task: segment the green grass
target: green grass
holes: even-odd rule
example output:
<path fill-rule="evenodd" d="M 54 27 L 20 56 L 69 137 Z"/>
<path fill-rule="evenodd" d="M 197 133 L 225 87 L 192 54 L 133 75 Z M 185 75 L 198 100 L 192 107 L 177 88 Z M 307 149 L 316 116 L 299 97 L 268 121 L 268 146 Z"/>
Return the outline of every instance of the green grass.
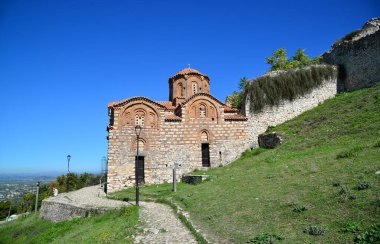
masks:
<path fill-rule="evenodd" d="M 55 223 L 37 218 L 34 214 L 5 224 L 0 225 L 0 243 L 133 243 L 132 235 L 135 233 L 138 219 L 138 208 L 133 206 L 122 209 L 110 211 L 98 216 L 86 218 L 79 218 L 72 220 Z"/>
<path fill-rule="evenodd" d="M 283 243 L 335 243 L 352 242 L 358 233 L 340 231 L 351 223 L 357 223 L 363 230 L 380 221 L 380 175 L 375 174 L 380 168 L 380 85 L 372 88 L 341 94 L 317 107 L 286 123 L 270 129 L 287 135 L 286 143 L 275 149 L 255 149 L 244 153 L 242 157 L 228 166 L 195 173 L 211 175 L 209 180 L 199 185 L 178 184 L 176 193 L 171 192 L 171 184 L 165 184 L 142 187 L 140 191 L 142 200 L 165 199 L 176 203 L 190 213 L 191 220 L 206 234 L 207 238 L 215 242 L 243 243 L 269 236 L 281 236 Z M 114 198 L 134 197 L 133 188 L 113 194 Z M 311 226 L 325 231 L 324 235 L 311 235 L 303 232 Z M 357 190 L 357 182 L 369 182 L 372 187 L 364 190 Z M 293 211 L 301 206 L 305 206 L 306 211 Z M 348 194 L 354 194 L 356 199 L 350 198 Z"/>

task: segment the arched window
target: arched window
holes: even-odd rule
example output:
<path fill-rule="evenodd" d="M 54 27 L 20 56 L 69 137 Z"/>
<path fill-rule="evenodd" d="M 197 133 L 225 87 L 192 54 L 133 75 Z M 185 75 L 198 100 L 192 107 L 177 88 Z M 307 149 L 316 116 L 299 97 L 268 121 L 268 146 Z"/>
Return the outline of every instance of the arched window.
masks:
<path fill-rule="evenodd" d="M 192 86 L 193 94 L 196 94 L 197 92 L 197 83 L 192 83 Z"/>
<path fill-rule="evenodd" d="M 204 142 L 208 142 L 208 135 L 206 131 L 202 131 L 201 134 L 201 141 Z"/>
<path fill-rule="evenodd" d="M 182 83 L 179 83 L 178 86 L 178 91 L 177 92 L 178 96 L 184 97 L 182 96 L 184 96 L 184 92 Z"/>
<path fill-rule="evenodd" d="M 201 104 L 199 110 L 199 114 L 200 118 L 205 118 L 206 116 L 206 109 L 205 105 Z"/>
<path fill-rule="evenodd" d="M 139 153 L 140 154 L 144 152 L 144 148 L 145 144 L 143 140 L 138 140 L 137 143 L 138 143 Z"/>
<path fill-rule="evenodd" d="M 137 125 L 144 126 L 145 122 L 145 113 L 142 111 L 137 111 L 135 115 L 135 125 Z"/>

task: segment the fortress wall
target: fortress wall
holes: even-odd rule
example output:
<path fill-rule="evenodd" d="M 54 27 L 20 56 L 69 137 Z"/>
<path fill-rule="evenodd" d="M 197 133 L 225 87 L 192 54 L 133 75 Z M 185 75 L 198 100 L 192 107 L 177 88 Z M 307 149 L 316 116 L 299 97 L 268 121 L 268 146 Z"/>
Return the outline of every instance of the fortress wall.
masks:
<path fill-rule="evenodd" d="M 251 148 L 258 147 L 258 136 L 263 133 L 267 130 L 268 126 L 275 126 L 285 122 L 299 115 L 304 112 L 313 108 L 317 106 L 326 100 L 332 98 L 336 95 L 337 91 L 337 82 L 336 78 L 331 78 L 333 79 L 323 81 L 322 85 L 312 90 L 311 92 L 292 101 L 283 101 L 277 106 L 266 106 L 259 112 L 251 112 L 247 113 L 248 121 L 248 126 L 249 144 Z M 249 102 L 246 102 L 246 111 L 249 111 Z"/>
<path fill-rule="evenodd" d="M 338 91 L 351 91 L 371 86 L 380 81 L 380 18 L 373 19 L 366 23 L 358 35 L 351 40 L 347 41 L 344 41 L 334 48 L 322 55 L 324 63 L 338 65 L 340 68 L 340 77 L 338 80 Z"/>

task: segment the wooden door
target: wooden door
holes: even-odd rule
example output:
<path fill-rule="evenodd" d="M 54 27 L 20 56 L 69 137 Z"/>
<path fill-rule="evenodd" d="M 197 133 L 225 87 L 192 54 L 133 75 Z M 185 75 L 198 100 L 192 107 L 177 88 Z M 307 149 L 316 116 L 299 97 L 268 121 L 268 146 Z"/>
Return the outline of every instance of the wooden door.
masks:
<path fill-rule="evenodd" d="M 207 143 L 203 143 L 201 144 L 202 156 L 202 167 L 210 167 L 210 159 L 209 144 Z"/>

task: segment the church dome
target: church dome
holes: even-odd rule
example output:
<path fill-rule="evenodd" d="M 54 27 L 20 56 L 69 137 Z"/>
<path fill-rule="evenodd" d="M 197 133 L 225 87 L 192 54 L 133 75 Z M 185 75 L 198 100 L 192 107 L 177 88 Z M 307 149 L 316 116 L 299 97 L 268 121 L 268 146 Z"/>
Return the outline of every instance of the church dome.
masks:
<path fill-rule="evenodd" d="M 189 68 L 185 68 L 178 72 L 170 78 L 172 79 L 177 77 L 178 76 L 187 75 L 194 74 L 203 76 L 208 78 L 208 76 L 195 69 Z"/>

